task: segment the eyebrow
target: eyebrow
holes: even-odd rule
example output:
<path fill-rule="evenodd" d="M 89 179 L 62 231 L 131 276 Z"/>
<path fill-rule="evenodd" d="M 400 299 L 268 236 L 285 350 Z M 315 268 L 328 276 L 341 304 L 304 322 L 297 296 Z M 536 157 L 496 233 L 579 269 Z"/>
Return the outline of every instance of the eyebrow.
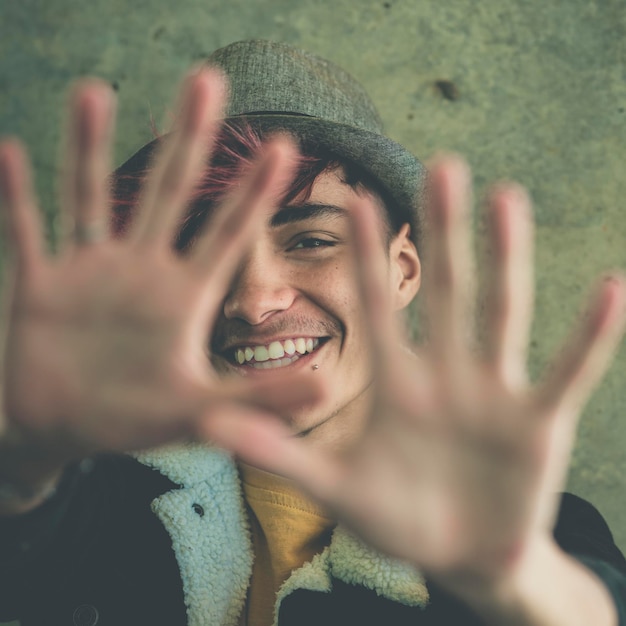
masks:
<path fill-rule="evenodd" d="M 316 203 L 303 203 L 305 204 L 291 205 L 282 208 L 273 215 L 270 221 L 270 227 L 276 227 L 291 223 L 319 217 L 344 217 L 349 215 L 349 211 L 342 207 L 330 204 Z"/>

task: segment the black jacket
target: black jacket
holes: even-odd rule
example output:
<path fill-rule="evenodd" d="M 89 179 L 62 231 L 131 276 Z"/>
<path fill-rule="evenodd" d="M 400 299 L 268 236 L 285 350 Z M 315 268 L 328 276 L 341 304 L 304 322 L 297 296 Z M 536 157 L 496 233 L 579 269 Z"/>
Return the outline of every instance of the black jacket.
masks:
<path fill-rule="evenodd" d="M 22 626 L 43 626 L 236 625 L 245 597 L 253 559 L 237 470 L 227 455 L 197 445 L 147 453 L 138 457 L 106 455 L 67 470 L 56 496 L 36 510 L 20 517 L 0 519 L 0 620 L 20 619 Z M 481 623 L 461 604 L 402 563 L 376 553 L 338 526 L 329 547 L 310 564 L 296 571 L 282 589 L 277 602 L 279 626 L 370 624 L 425 626 L 473 625 Z M 617 604 L 621 623 L 626 625 L 626 563 L 601 515 L 588 503 L 572 494 L 564 494 L 554 535 L 560 545 L 594 570 L 606 582 Z"/>

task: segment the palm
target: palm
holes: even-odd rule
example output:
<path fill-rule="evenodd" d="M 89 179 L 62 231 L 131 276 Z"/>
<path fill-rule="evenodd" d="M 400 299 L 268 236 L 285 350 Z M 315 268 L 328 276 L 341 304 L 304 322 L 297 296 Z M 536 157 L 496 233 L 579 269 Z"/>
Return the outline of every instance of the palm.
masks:
<path fill-rule="evenodd" d="M 514 395 L 504 388 L 496 389 L 490 377 L 478 375 L 467 379 L 467 389 L 452 392 L 443 384 L 420 390 L 421 403 L 413 392 L 401 399 L 397 382 L 384 408 L 352 455 L 341 490 L 343 502 L 347 503 L 349 520 L 359 519 L 358 529 L 385 551 L 415 563 L 432 575 L 446 572 L 460 575 L 471 570 L 486 574 L 510 557 L 532 525 L 547 514 L 548 502 L 538 502 L 538 485 L 547 476 L 548 440 L 543 420 L 531 415 L 531 402 L 526 394 Z M 421 362 L 420 367 L 410 368 L 404 363 L 404 379 L 422 380 L 435 374 Z M 537 508 L 543 509 L 538 517 Z"/>
<path fill-rule="evenodd" d="M 51 418 L 92 442 L 98 441 L 107 448 L 126 448 L 135 444 L 145 445 L 168 436 L 199 410 L 200 396 L 210 388 L 209 373 L 199 330 L 192 327 L 189 312 L 197 309 L 201 283 L 185 275 L 183 265 L 176 258 L 140 265 L 116 243 L 107 243 L 94 250 L 82 251 L 45 269 L 35 283 L 23 287 L 17 295 L 13 325 L 10 329 L 6 358 L 7 413 L 19 416 L 30 428 L 43 427 Z M 54 407 L 55 415 L 49 415 L 50 407 Z"/>

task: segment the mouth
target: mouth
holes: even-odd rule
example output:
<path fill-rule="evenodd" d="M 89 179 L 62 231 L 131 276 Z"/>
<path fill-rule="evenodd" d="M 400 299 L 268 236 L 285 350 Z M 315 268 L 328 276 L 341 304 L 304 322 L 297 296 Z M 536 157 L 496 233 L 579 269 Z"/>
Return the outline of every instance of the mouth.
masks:
<path fill-rule="evenodd" d="M 284 368 L 291 365 L 298 361 L 309 357 L 315 353 L 330 337 L 295 337 L 282 340 L 276 340 L 267 344 L 235 346 L 222 353 L 228 361 L 237 366 L 247 368 L 247 367 L 259 370 Z"/>

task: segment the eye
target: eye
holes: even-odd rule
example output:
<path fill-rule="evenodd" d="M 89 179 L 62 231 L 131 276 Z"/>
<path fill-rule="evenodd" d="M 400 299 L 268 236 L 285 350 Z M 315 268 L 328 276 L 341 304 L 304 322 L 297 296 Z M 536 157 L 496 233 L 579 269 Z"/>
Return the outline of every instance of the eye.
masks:
<path fill-rule="evenodd" d="M 336 242 L 316 237 L 308 237 L 301 239 L 292 246 L 290 250 L 312 249 L 326 247 L 332 247 L 336 245 Z"/>

